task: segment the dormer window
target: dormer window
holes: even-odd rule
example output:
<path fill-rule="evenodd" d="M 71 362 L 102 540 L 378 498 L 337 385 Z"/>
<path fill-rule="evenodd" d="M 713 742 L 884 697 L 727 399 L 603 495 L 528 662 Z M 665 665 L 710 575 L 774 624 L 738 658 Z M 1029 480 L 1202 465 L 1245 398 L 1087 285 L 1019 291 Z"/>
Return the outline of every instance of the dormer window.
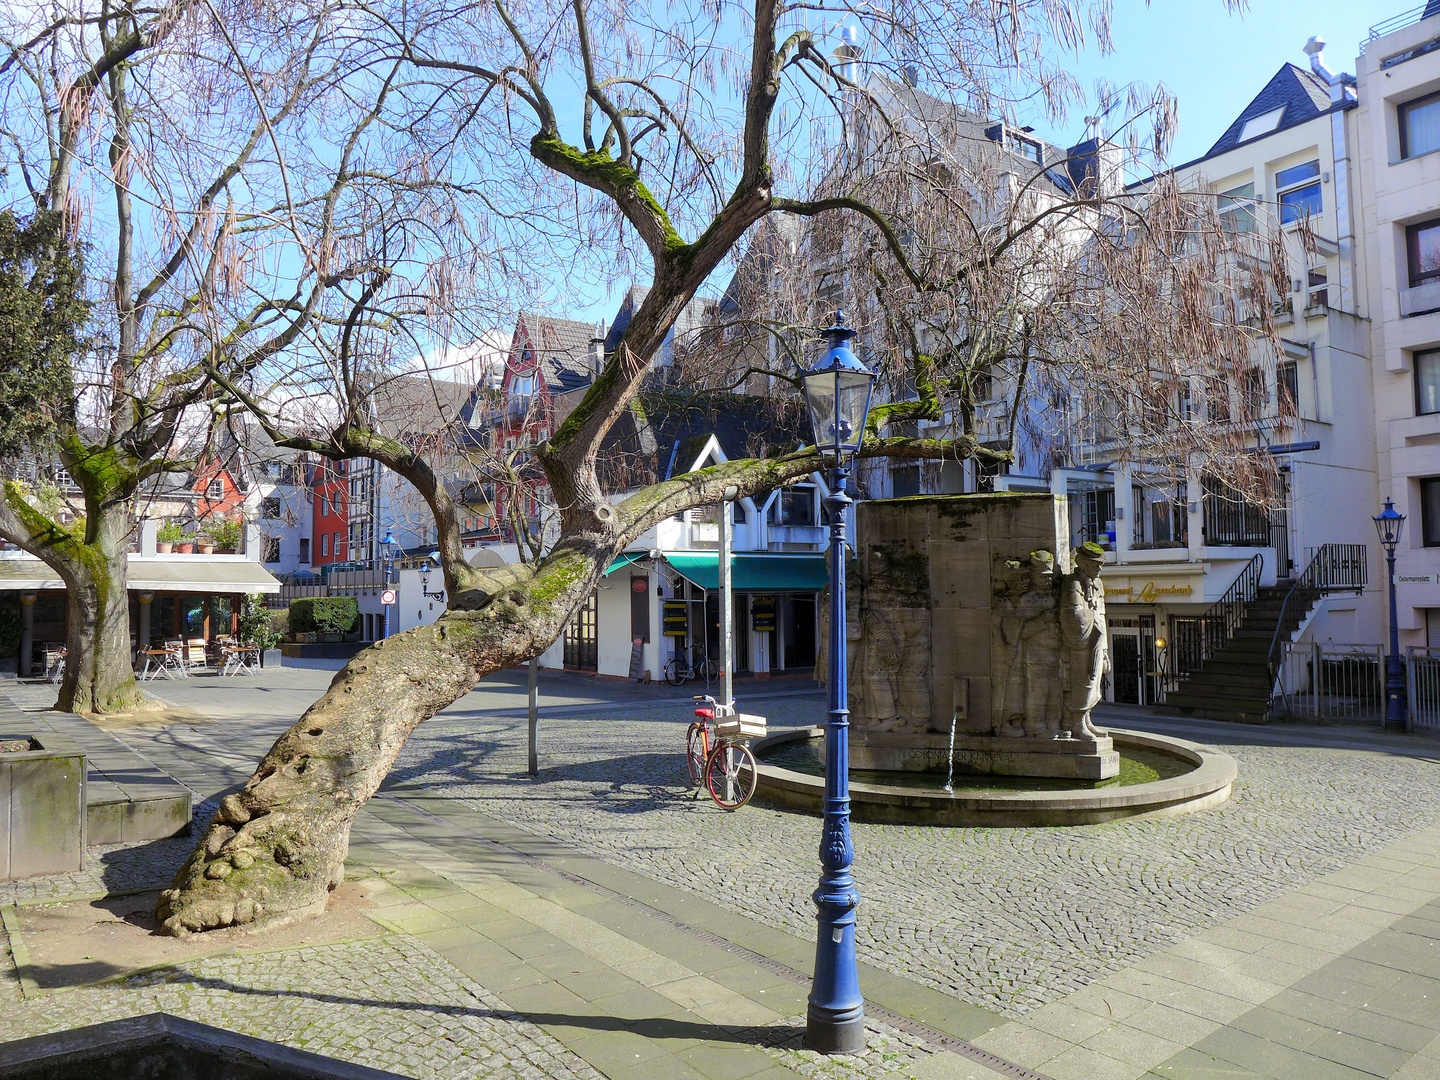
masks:
<path fill-rule="evenodd" d="M 1282 107 L 1252 118 L 1245 123 L 1240 132 L 1237 142 L 1242 143 L 1271 132 L 1277 129 L 1286 109 Z"/>
<path fill-rule="evenodd" d="M 217 477 L 211 480 L 208 485 L 207 492 L 207 498 L 212 501 L 219 501 L 224 499 L 224 487 L 223 480 Z"/>
<path fill-rule="evenodd" d="M 1010 134 L 1009 139 L 1010 145 L 1020 154 L 1038 165 L 1043 165 L 1043 156 L 1041 144 L 1036 141 L 1020 135 Z"/>

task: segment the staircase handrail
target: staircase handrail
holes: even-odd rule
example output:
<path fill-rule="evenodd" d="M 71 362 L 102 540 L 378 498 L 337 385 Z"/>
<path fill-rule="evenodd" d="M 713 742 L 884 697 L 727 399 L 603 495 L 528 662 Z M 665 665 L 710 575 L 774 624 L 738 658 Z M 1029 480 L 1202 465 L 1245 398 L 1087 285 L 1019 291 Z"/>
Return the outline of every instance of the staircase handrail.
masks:
<path fill-rule="evenodd" d="M 1368 579 L 1368 564 L 1366 544 L 1326 544 L 1318 547 L 1303 573 L 1297 577 L 1285 595 L 1267 655 L 1267 663 L 1272 682 L 1278 672 L 1276 655 L 1287 612 L 1294 598 L 1298 596 L 1305 598 L 1306 611 L 1323 596 L 1336 591 L 1352 588 L 1361 593 Z M 1347 575 L 1334 572 L 1341 566 L 1359 570 Z M 1338 581 L 1339 577 L 1347 577 L 1352 580 Z M 1358 549 L 1359 557 L 1358 562 L 1353 558 Z"/>
<path fill-rule="evenodd" d="M 1243 567 L 1225 593 L 1207 609 L 1200 618 L 1203 643 L 1199 663 L 1211 657 L 1231 639 L 1244 617 L 1246 606 L 1257 597 L 1263 570 L 1263 554 L 1257 553 Z M 1189 676 L 1200 664 L 1181 672 L 1178 667 L 1183 660 L 1177 648 L 1176 668 L 1171 677 L 1177 679 Z"/>

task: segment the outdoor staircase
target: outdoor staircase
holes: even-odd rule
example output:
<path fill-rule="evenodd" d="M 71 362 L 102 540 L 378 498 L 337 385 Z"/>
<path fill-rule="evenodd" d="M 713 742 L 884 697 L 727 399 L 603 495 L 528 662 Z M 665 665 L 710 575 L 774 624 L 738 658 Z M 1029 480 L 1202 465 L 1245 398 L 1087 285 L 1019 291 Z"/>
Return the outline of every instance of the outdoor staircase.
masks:
<path fill-rule="evenodd" d="M 1164 708 L 1187 716 L 1232 722 L 1265 723 L 1269 718 L 1277 667 L 1285 643 L 1291 643 L 1322 599 L 1334 591 L 1362 591 L 1368 578 L 1365 545 L 1329 543 L 1315 549 L 1302 574 L 1267 587 L 1259 584 L 1260 556 L 1254 557 L 1225 594 L 1203 617 L 1210 634 L 1203 658 L 1196 655 L 1189 670 L 1183 672 L 1164 698 Z"/>
<path fill-rule="evenodd" d="M 1309 604 L 1285 603 L 1293 582 L 1282 581 L 1273 586 L 1258 587 L 1255 598 L 1246 604 L 1243 615 L 1230 638 L 1165 697 L 1165 705 L 1185 715 L 1206 719 L 1251 723 L 1265 723 L 1269 716 L 1273 677 L 1270 664 L 1271 642 L 1289 640 L 1303 624 L 1318 601 L 1318 595 Z"/>

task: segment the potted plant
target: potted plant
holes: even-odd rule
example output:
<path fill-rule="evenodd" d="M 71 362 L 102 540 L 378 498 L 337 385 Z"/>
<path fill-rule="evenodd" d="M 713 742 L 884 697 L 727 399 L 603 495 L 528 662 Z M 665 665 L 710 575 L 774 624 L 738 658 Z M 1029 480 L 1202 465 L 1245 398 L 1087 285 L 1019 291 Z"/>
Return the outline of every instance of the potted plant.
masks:
<path fill-rule="evenodd" d="M 223 519 L 212 524 L 210 528 L 210 535 L 214 542 L 216 548 L 221 554 L 233 553 L 237 551 L 243 538 L 243 524 L 238 520 Z"/>
<path fill-rule="evenodd" d="M 280 654 L 276 647 L 282 635 L 281 630 L 274 615 L 283 613 L 272 613 L 266 608 L 263 596 L 256 594 L 245 598 L 238 614 L 238 636 L 242 644 L 253 645 L 260 650 L 261 667 L 280 666 Z"/>
<path fill-rule="evenodd" d="M 168 554 L 172 552 L 174 545 L 182 539 L 183 533 L 180 524 L 173 522 L 166 522 L 157 529 L 157 552 L 161 554 Z"/>
<path fill-rule="evenodd" d="M 200 554 L 205 555 L 212 554 L 215 550 L 215 541 L 209 536 L 201 534 L 196 536 L 194 542 L 196 551 Z"/>
<path fill-rule="evenodd" d="M 191 554 L 194 550 L 194 545 L 193 536 L 187 536 L 176 543 L 176 552 L 183 554 Z"/>

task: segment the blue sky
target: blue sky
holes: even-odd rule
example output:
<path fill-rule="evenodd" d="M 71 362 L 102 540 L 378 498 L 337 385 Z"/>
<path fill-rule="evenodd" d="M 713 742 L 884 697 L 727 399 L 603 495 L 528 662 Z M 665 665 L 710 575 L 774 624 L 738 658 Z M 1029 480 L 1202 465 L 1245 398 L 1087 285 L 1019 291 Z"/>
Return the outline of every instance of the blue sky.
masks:
<path fill-rule="evenodd" d="M 1116 0 L 1112 24 L 1113 52 L 1103 58 L 1092 51 L 1070 66 L 1089 90 L 1099 78 L 1115 83 L 1163 84 L 1178 103 L 1179 132 L 1170 158 L 1175 164 L 1202 156 L 1283 63 L 1309 64 L 1302 48 L 1311 35 L 1326 40 L 1325 60 L 1330 69 L 1354 72 L 1359 43 L 1372 25 L 1415 7 L 1421 0 L 1252 0 L 1245 13 L 1227 14 L 1222 0 L 1153 0 L 1148 6 L 1141 0 Z M 1080 116 L 1072 116 L 1063 131 L 1043 132 L 1065 146 L 1084 131 Z"/>

